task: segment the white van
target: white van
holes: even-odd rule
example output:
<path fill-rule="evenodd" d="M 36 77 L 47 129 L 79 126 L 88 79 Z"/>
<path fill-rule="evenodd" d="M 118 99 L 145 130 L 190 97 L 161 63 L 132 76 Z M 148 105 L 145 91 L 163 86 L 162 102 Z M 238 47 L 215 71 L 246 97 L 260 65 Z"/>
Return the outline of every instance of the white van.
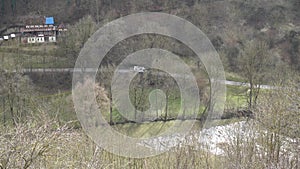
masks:
<path fill-rule="evenodd" d="M 134 66 L 134 71 L 141 73 L 142 73 L 147 69 L 144 67 L 138 66 Z"/>

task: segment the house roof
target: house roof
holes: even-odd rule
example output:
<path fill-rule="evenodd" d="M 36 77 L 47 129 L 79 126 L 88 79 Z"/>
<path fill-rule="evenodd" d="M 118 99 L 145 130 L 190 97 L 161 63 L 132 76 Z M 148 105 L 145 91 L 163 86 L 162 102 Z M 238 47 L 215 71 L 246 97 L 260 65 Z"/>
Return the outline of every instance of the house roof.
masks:
<path fill-rule="evenodd" d="M 64 24 L 62 22 L 58 27 L 59 29 L 63 29 L 66 28 Z"/>
<path fill-rule="evenodd" d="M 46 17 L 46 19 L 45 24 L 48 25 L 53 25 L 54 23 L 54 17 Z"/>

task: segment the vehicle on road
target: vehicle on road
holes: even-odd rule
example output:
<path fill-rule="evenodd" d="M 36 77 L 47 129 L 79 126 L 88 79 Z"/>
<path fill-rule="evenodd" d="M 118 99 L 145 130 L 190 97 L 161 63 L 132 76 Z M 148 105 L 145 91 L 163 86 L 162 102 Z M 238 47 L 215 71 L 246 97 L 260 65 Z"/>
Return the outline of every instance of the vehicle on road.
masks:
<path fill-rule="evenodd" d="M 146 69 L 145 67 L 139 66 L 135 66 L 134 65 L 133 70 L 139 73 L 143 73 Z"/>

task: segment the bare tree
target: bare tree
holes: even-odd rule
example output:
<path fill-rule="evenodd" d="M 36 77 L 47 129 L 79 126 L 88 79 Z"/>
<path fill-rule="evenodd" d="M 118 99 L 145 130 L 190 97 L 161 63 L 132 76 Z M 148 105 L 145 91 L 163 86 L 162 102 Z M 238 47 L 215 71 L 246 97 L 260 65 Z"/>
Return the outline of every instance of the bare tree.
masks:
<path fill-rule="evenodd" d="M 17 168 L 25 168 L 23 169 L 32 168 L 38 168 L 42 167 L 39 161 L 44 161 L 48 155 L 49 158 L 49 150 L 54 149 L 53 144 L 58 143 L 58 138 L 66 131 L 67 127 L 65 126 L 60 127 L 53 129 L 58 125 L 42 112 L 39 112 L 39 116 L 33 117 L 25 123 L 18 123 L 15 127 L 1 128 L 0 133 L 0 169 Z"/>
<path fill-rule="evenodd" d="M 300 126 L 299 119 L 300 115 L 299 100 L 300 96 L 299 87 L 299 75 L 294 75 L 290 73 L 281 73 L 285 71 L 281 69 L 280 72 L 275 71 L 278 75 L 273 84 L 276 87 L 272 90 L 264 91 L 259 98 L 255 110 L 255 119 L 245 122 L 239 123 L 236 128 L 233 128 L 229 134 L 232 139 L 228 146 L 225 149 L 228 168 L 299 168 L 300 164 L 300 158 L 299 154 L 300 150 L 299 144 L 300 146 L 299 130 Z M 287 75 L 289 79 L 283 76 Z"/>
<path fill-rule="evenodd" d="M 97 76 L 100 83 L 100 85 L 102 85 L 108 93 L 107 93 L 109 101 L 109 123 L 112 124 L 113 124 L 113 105 L 112 90 L 111 88 L 113 84 L 112 79 L 114 74 L 115 66 L 112 64 L 109 64 L 101 66 L 98 72 L 99 72 L 99 75 Z"/>
<path fill-rule="evenodd" d="M 29 78 L 23 75 L 21 71 L 21 67 L 19 64 L 15 63 L 2 62 L 1 64 L 0 62 L 0 95 L 4 99 L 3 104 L 5 108 L 3 111 L 3 115 L 5 120 L 6 121 L 8 117 L 10 117 L 14 125 L 16 125 L 25 118 L 26 114 L 26 109 L 24 105 L 26 101 L 30 100 L 31 97 L 29 97 L 32 90 L 31 84 Z"/>
<path fill-rule="evenodd" d="M 83 47 L 85 43 L 96 30 L 96 24 L 92 18 L 91 16 L 86 16 L 78 21 L 75 25 L 71 26 L 67 33 L 64 36 L 59 43 L 60 48 L 59 49 L 57 55 L 64 57 L 67 57 L 73 61 L 75 61 L 80 51 Z"/>
<path fill-rule="evenodd" d="M 254 40 L 246 43 L 242 52 L 239 58 L 239 60 L 238 64 L 242 76 L 246 78 L 248 83 L 249 83 L 248 98 L 248 107 L 251 108 L 255 105 L 260 92 L 261 86 L 265 79 L 268 74 L 267 72 L 270 71 L 272 65 L 271 54 L 269 51 L 268 45 L 264 42 Z"/>

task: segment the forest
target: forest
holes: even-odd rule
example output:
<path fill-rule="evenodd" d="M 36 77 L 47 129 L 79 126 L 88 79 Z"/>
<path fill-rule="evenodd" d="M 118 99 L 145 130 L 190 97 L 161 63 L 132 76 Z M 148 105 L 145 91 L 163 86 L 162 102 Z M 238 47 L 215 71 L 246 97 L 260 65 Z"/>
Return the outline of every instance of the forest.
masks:
<path fill-rule="evenodd" d="M 230 0 L 136 0 L 130 1 L 108 0 L 0 0 L 0 37 L 15 31 L 14 27 L 36 24 L 38 17 L 53 16 L 57 24 L 63 23 L 69 29 L 59 36 L 56 43 L 26 44 L 20 42 L 17 38 L 6 41 L 0 40 L 0 169 L 19 168 L 153 168 L 229 168 L 245 169 L 283 168 L 300 169 L 300 18 L 300 1 L 296 0 L 254 0 L 250 1 Z M 190 47 L 177 39 L 157 34 L 140 34 L 122 40 L 109 50 L 98 67 L 94 79 L 83 79 L 82 83 L 74 84 L 74 80 L 77 76 L 75 66 L 82 65 L 83 71 L 86 67 L 77 60 L 89 47 L 93 47 L 93 38 L 98 30 L 115 20 L 134 13 L 149 12 L 169 14 L 182 18 L 200 29 L 210 41 L 209 45 L 214 48 L 222 63 L 225 78 L 224 103 L 219 117 L 210 117 L 220 108 L 214 98 L 223 91 L 214 90 L 215 81 L 210 76 L 210 70 Z M 198 90 L 185 97 L 182 93 L 182 85 L 177 79 L 188 79 L 183 86 L 190 89 L 189 74 L 175 74 L 177 78 L 162 69 L 147 67 L 164 61 L 146 60 L 138 65 L 133 62 L 126 62 L 127 56 L 145 49 L 163 49 L 177 56 L 189 68 Z M 144 67 L 145 71 L 136 73 L 128 85 L 128 90 L 115 88 L 115 76 L 118 71 L 123 73 L 134 72 L 134 66 Z M 115 145 L 116 141 L 105 132 L 107 128 L 125 137 L 144 141 Z M 134 150 L 141 145 L 149 148 L 153 154 L 148 156 L 133 157 Z M 117 107 L 123 103 L 117 98 L 126 96 L 134 109 L 124 113 Z M 88 114 L 81 115 L 78 111 L 93 109 L 93 105 L 99 110 L 97 118 Z M 96 99 L 96 103 L 88 103 L 90 91 Z M 188 130 L 181 131 L 180 127 L 191 126 Z M 111 147 L 102 146 L 107 142 L 111 143 Z M 199 97 L 200 102 L 194 100 L 194 95 Z M 175 66 L 171 64 L 165 67 L 171 68 Z M 115 152 L 125 152 L 125 156 Z M 84 92 L 76 93 L 77 89 Z M 95 132 L 90 131 L 90 126 Z"/>

